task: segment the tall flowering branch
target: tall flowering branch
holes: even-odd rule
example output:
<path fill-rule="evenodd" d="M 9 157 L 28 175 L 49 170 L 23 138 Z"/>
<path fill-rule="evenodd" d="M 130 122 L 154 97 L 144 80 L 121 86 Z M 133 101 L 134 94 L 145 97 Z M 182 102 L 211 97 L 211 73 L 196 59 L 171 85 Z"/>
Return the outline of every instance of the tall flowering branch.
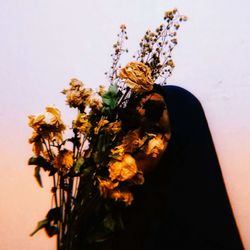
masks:
<path fill-rule="evenodd" d="M 120 33 L 117 34 L 118 39 L 114 45 L 113 43 L 114 52 L 111 54 L 112 62 L 109 72 L 104 73 L 108 76 L 108 77 L 110 84 L 111 85 L 115 85 L 122 89 L 123 91 L 123 87 L 119 84 L 119 79 L 117 73 L 118 69 L 122 68 L 121 67 L 121 65 L 119 64 L 121 57 L 123 53 L 128 53 L 128 49 L 126 48 L 124 43 L 128 38 L 126 27 L 123 23 L 120 27 Z"/>
<path fill-rule="evenodd" d="M 180 15 L 177 9 L 174 9 L 169 11 L 165 12 L 164 19 L 164 23 L 160 24 L 154 31 L 148 30 L 145 34 L 141 40 L 140 44 L 140 48 L 137 53 L 134 57 L 137 61 L 144 63 L 150 67 L 152 71 L 152 76 L 155 82 L 160 78 L 159 80 L 162 84 L 166 83 L 166 79 L 171 75 L 175 65 L 172 59 L 172 52 L 174 48 L 177 44 L 177 32 L 180 26 L 180 23 L 187 20 L 187 16 Z"/>

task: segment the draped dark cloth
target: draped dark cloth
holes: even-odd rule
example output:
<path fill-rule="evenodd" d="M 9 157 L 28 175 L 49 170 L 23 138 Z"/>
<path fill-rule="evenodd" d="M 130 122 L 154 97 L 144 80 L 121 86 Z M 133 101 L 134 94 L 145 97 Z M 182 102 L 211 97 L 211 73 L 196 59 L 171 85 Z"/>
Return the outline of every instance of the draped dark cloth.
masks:
<path fill-rule="evenodd" d="M 145 183 L 133 189 L 134 199 L 132 205 L 124 209 L 122 213 L 124 224 L 124 230 L 118 232 L 110 240 L 84 248 L 80 237 L 76 243 L 76 250 L 244 250 L 240 236 L 225 186 L 219 162 L 205 115 L 202 107 L 198 99 L 185 89 L 175 86 L 157 86 L 155 90 L 164 96 L 169 114 L 172 135 L 167 148 L 158 165 L 153 171 L 145 175 Z"/>
<path fill-rule="evenodd" d="M 145 183 L 134 190 L 135 199 L 132 205 L 124 211 L 123 215 L 125 230 L 117 234 L 110 244 L 106 249 L 123 250 L 220 250 L 244 250 L 242 243 L 227 193 L 218 159 L 203 108 L 197 98 L 185 89 L 175 86 L 159 87 L 160 92 L 165 97 L 170 118 L 172 136 L 168 146 L 159 164 L 154 171 L 145 176 Z"/>

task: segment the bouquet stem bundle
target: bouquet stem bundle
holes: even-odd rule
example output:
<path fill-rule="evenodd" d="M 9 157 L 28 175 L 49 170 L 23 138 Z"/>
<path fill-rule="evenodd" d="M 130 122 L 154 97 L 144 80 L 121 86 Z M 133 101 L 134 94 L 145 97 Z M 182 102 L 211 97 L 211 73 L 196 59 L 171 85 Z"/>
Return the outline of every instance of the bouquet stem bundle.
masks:
<path fill-rule="evenodd" d="M 118 231 L 123 229 L 122 210 L 133 203 L 133 187 L 144 184 L 144 175 L 150 172 L 159 159 L 166 148 L 171 135 L 171 132 L 166 104 L 164 99 L 157 90 L 157 81 L 166 84 L 166 79 L 171 75 L 174 65 L 172 58 L 172 51 L 178 42 L 176 36 L 181 22 L 187 20 L 175 9 L 165 13 L 164 22 L 154 32 L 149 30 L 145 34 L 140 43 L 140 47 L 133 60 L 124 67 L 119 66 L 120 56 L 128 50 L 124 48 L 124 42 L 127 38 L 126 25 L 121 25 L 118 41 L 113 45 L 112 64 L 110 70 L 106 72 L 109 82 L 108 89 L 101 85 L 97 91 L 87 87 L 78 79 L 72 79 L 68 88 L 61 91 L 66 97 L 66 102 L 69 107 L 77 110 L 77 115 L 70 127 L 72 134 L 69 138 L 64 138 L 64 133 L 67 127 L 62 120 L 60 111 L 55 107 L 46 107 L 45 114 L 29 116 L 29 126 L 34 130 L 29 141 L 32 145 L 33 156 L 29 159 L 28 164 L 34 166 L 36 180 L 42 187 L 41 171 L 46 171 L 53 180 L 52 193 L 52 206 L 45 218 L 39 222 L 36 229 L 31 235 L 44 228 L 49 237 L 57 236 L 57 250 L 87 249 L 95 244 L 108 240 Z"/>

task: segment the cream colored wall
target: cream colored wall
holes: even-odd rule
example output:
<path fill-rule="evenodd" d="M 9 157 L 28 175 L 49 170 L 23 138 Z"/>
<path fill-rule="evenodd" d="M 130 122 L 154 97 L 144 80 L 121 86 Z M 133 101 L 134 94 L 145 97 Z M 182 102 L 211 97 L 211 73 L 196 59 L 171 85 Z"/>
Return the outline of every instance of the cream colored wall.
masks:
<path fill-rule="evenodd" d="M 250 54 L 249 1 L 245 0 L 232 1 L 228 0 L 194 0 L 190 1 L 184 0 L 169 1 L 157 0 L 75 0 L 71 1 L 63 0 L 13 0 L 5 1 L 1 0 L 0 5 L 0 31 L 1 35 L 0 58 L 0 84 L 1 88 L 0 111 L 0 145 L 1 159 L 0 168 L 1 172 L 0 191 L 0 250 L 34 250 L 55 249 L 55 241 L 46 237 L 44 232 L 40 232 L 32 238 L 28 236 L 35 226 L 37 221 L 43 218 L 50 206 L 50 182 L 45 178 L 44 189 L 40 189 L 33 178 L 33 168 L 27 165 L 27 160 L 31 155 L 31 148 L 26 141 L 31 132 L 26 123 L 28 114 L 42 112 L 45 106 L 53 104 L 61 109 L 64 119 L 70 126 L 71 113 L 64 103 L 64 97 L 60 92 L 68 83 L 71 78 L 76 77 L 82 80 L 90 87 L 94 87 L 105 82 L 104 72 L 109 68 L 112 46 L 121 23 L 126 23 L 129 37 L 128 46 L 131 52 L 135 51 L 138 43 L 145 30 L 149 28 L 153 29 L 162 22 L 164 11 L 176 7 L 190 19 L 182 25 L 178 36 L 179 42 L 173 54 L 176 65 L 173 75 L 169 80 L 169 84 L 176 84 L 193 92 L 201 101 L 206 113 L 217 151 L 228 191 L 246 250 L 250 250 L 250 156 L 249 152 L 250 134 L 249 96 L 250 92 Z"/>

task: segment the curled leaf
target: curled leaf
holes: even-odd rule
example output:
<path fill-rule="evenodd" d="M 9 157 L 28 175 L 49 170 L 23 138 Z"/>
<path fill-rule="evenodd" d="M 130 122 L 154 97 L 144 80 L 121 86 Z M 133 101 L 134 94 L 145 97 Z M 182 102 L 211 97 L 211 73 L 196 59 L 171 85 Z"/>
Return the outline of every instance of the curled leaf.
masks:
<path fill-rule="evenodd" d="M 31 236 L 32 236 L 38 232 L 40 230 L 48 225 L 49 225 L 49 221 L 46 217 L 46 219 L 39 221 L 36 228 L 30 235 Z"/>
<path fill-rule="evenodd" d="M 34 172 L 34 176 L 36 179 L 40 187 L 43 187 L 42 181 L 40 173 L 40 166 L 36 166 L 34 170 L 36 170 Z"/>

